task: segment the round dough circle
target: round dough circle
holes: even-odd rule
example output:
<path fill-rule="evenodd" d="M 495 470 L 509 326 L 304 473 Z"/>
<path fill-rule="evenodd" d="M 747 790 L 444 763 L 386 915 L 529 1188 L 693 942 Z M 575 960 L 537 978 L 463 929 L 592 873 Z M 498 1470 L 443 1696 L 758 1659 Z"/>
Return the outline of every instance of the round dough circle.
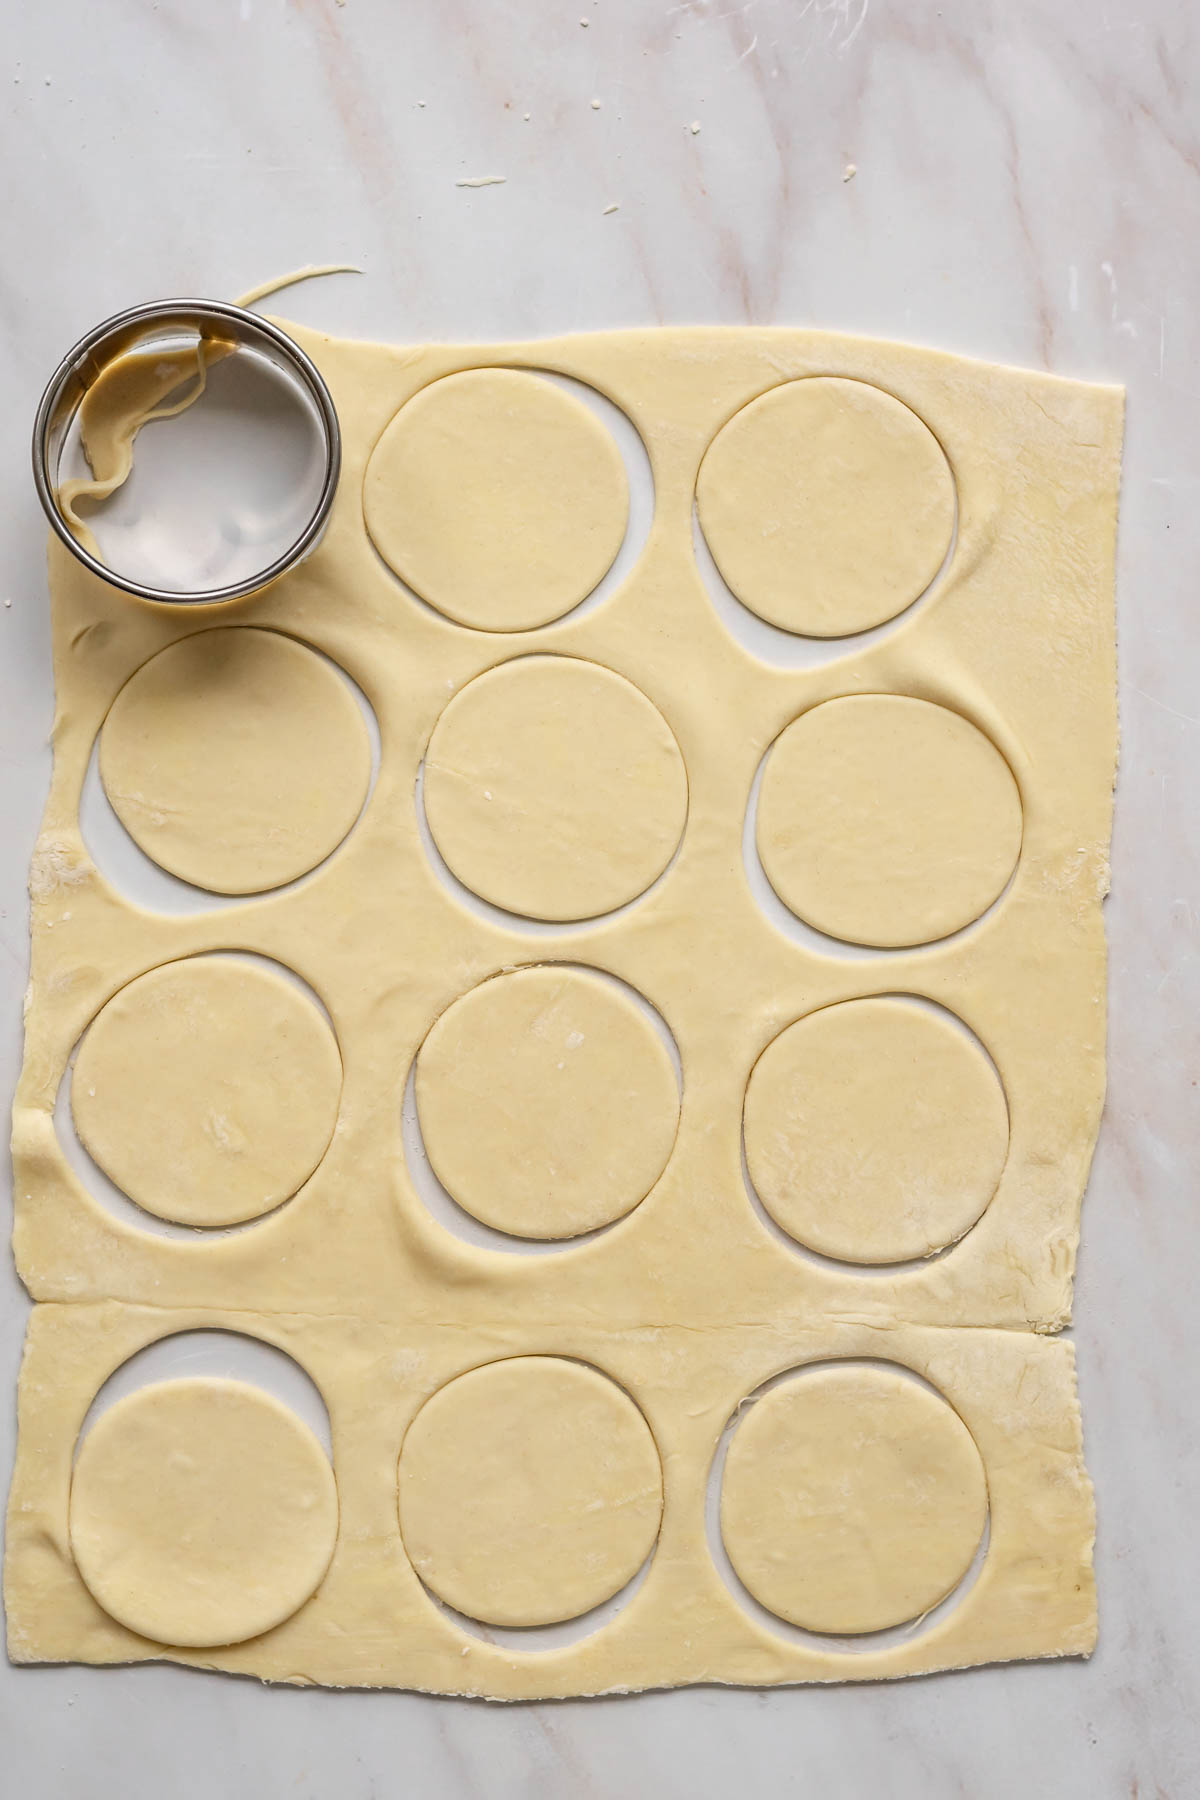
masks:
<path fill-rule="evenodd" d="M 954 530 L 954 482 L 939 443 L 915 413 L 890 395 L 862 381 L 818 377 L 787 382 L 743 407 L 715 437 L 702 463 L 697 484 L 697 506 L 704 537 L 726 583 L 747 608 L 770 623 L 794 634 L 834 637 L 859 633 L 895 617 L 925 590 L 943 562 Z"/>
<path fill-rule="evenodd" d="M 156 1383 L 123 1398 L 97 1420 L 81 1444 L 72 1480 L 69 1515 L 71 1550 L 83 1581 L 104 1611 L 127 1628 L 158 1643 L 196 1648 L 241 1642 L 271 1629 L 292 1615 L 319 1587 L 332 1557 L 338 1529 L 338 1501 L 332 1468 L 317 1438 L 288 1408 L 252 1385 L 230 1380 L 199 1378 Z"/>
<path fill-rule="evenodd" d="M 918 1618 L 948 1595 L 966 1573 L 981 1538 L 987 1514 L 987 1486 L 979 1453 L 965 1425 L 947 1402 L 897 1371 L 854 1362 L 813 1368 L 764 1394 L 746 1413 L 730 1441 L 721 1493 L 721 1532 L 727 1553 L 742 1583 L 761 1604 L 782 1619 L 812 1631 L 847 1635 L 876 1631 Z"/>
<path fill-rule="evenodd" d="M 954 1241 L 976 1223 L 995 1191 L 1008 1152 L 1008 1114 L 1000 1082 L 982 1047 L 947 1018 L 899 997 L 880 997 L 832 1005 L 789 1026 L 762 1052 L 748 1083 L 744 1117 L 746 1158 L 753 1186 L 770 1214 L 790 1236 L 817 1252 L 846 1261 L 876 1265 L 924 1256 Z"/>
<path fill-rule="evenodd" d="M 494 977 L 454 1002 L 430 1030 L 416 1061 L 416 1099 L 425 1148 L 437 1177 L 459 1205 L 488 1226 L 524 1238 L 563 1239 L 600 1227 L 632 1211 L 658 1179 L 671 1152 L 679 1117 L 679 1093 L 672 1062 L 656 1031 L 631 999 L 599 976 L 548 964 Z"/>
<path fill-rule="evenodd" d="M 135 979 L 110 999 L 88 1028 L 78 1051 L 71 1086 L 72 1115 L 80 1138 L 95 1162 L 138 1206 L 160 1218 L 199 1227 L 232 1225 L 261 1216 L 294 1194 L 322 1160 L 336 1123 L 342 1080 L 341 1060 L 332 1032 L 316 1006 L 278 974 L 240 960 L 208 955 L 168 964 Z"/>
<path fill-rule="evenodd" d="M 482 1623 L 513 1627 L 555 1623 L 579 1616 L 618 1592 L 642 1566 L 656 1540 L 662 1509 L 662 1474 L 656 1447 L 643 1415 L 618 1386 L 593 1368 L 550 1356 L 528 1356 L 485 1365 L 455 1379 L 432 1396 L 416 1416 L 404 1440 L 399 1465 L 399 1520 L 406 1551 L 423 1582 L 448 1605 Z"/>
<path fill-rule="evenodd" d="M 430 831 L 446 864 L 468 888 L 499 907 L 543 921 L 573 921 L 605 913 L 637 897 L 663 872 L 680 841 L 687 813 L 687 778 L 679 748 L 662 714 L 634 685 L 607 668 L 566 656 L 538 655 L 506 663 L 477 677 L 449 702 L 432 734 L 425 761 L 424 802 Z"/>
<path fill-rule="evenodd" d="M 268 890 L 304 874 L 323 861 L 353 827 L 366 797 L 370 776 L 370 748 L 365 724 L 349 688 L 315 652 L 276 632 L 241 626 L 201 631 L 165 648 L 133 674 L 116 697 L 101 731 L 99 764 L 104 790 L 124 826 L 146 854 L 177 877 L 216 893 L 247 894 Z"/>
<path fill-rule="evenodd" d="M 813 707 L 784 730 L 768 754 L 759 796 L 756 837 L 762 867 L 779 897 L 796 916 L 835 938 L 877 947 L 904 947 L 938 940 L 977 919 L 1003 890 L 1016 865 L 1021 846 L 1022 812 L 1017 785 L 1005 760 L 987 738 L 959 714 L 932 703 L 896 695 L 863 695 L 830 700 Z"/>
<path fill-rule="evenodd" d="M 495 368 L 457 373 L 431 383 L 404 405 L 386 428 L 370 459 L 363 486 L 366 528 L 385 562 L 423 599 L 457 623 L 490 631 L 528 630 L 557 619 L 582 601 L 603 578 L 621 547 L 629 515 L 628 483 L 622 458 L 610 434 L 586 406 L 538 374 Z"/>

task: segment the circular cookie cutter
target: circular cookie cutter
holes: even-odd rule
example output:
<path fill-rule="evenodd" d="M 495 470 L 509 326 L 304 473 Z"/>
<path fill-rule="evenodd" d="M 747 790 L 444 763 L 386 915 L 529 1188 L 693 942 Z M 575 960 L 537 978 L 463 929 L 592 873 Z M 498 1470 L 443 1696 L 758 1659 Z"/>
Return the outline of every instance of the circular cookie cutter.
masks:
<path fill-rule="evenodd" d="M 72 348 L 53 375 L 39 405 L 33 433 L 33 473 L 39 499 L 57 536 L 76 558 L 102 580 L 144 600 L 174 605 L 214 604 L 254 594 L 297 565 L 317 546 L 327 522 L 340 473 L 341 443 L 337 415 L 329 390 L 313 362 L 281 328 L 244 308 L 221 301 L 182 298 L 145 303 L 115 315 L 94 328 Z M 247 353 L 259 378 L 280 381 L 312 434 L 311 454 L 316 460 L 313 502 L 298 530 L 264 565 L 220 584 L 202 583 L 195 588 L 155 584 L 109 566 L 89 544 L 90 531 L 63 496 L 72 487 L 99 499 L 122 484 L 129 469 L 107 483 L 91 461 L 95 480 L 65 482 L 63 463 L 69 447 L 80 465 L 80 410 L 101 379 L 121 364 L 127 370 L 140 358 L 151 403 L 127 412 L 125 451 L 142 424 L 185 410 L 202 392 L 208 367 L 238 353 Z M 177 402 L 171 399 L 194 376 L 194 392 Z"/>

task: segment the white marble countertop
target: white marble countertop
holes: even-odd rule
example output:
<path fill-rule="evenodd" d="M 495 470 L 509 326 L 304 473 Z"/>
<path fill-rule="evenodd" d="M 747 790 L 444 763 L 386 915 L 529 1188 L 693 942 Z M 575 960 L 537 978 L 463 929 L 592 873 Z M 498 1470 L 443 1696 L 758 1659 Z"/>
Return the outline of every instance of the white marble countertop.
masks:
<path fill-rule="evenodd" d="M 1181 1800 L 1200 1791 L 1195 1323 L 1197 1084 L 1200 711 L 1194 667 L 1200 519 L 1200 272 L 1197 24 L 1184 0 L 960 0 L 563 0 L 350 0 L 46 1 L 10 16 L 2 50 L 0 165 L 6 170 L 5 266 L 0 279 L 4 548 L 0 571 L 0 827 L 0 1090 L 15 1080 L 27 957 L 24 876 L 46 785 L 51 701 L 43 531 L 28 475 L 26 433 L 41 382 L 67 344 L 106 313 L 142 298 L 188 291 L 226 295 L 308 261 L 356 261 L 366 273 L 296 289 L 284 311 L 336 331 L 394 339 L 517 336 L 645 322 L 804 323 L 887 335 L 1129 386 L 1120 547 L 1122 758 L 1114 865 L 1110 1098 L 1086 1207 L 1075 1317 L 1088 1459 L 1098 1489 L 1101 1646 L 1090 1663 L 1012 1665 L 888 1686 L 757 1692 L 709 1690 L 510 1708 L 408 1696 L 283 1690 L 170 1668 L 0 1670 L 0 1725 L 11 1792 L 32 1796 L 445 1797 L 801 1796 L 995 1800 Z M 0 1427 L 8 1444 L 25 1297 L 7 1270 L 0 1343 Z M 495 173 L 505 184 L 461 189 L 456 180 Z"/>

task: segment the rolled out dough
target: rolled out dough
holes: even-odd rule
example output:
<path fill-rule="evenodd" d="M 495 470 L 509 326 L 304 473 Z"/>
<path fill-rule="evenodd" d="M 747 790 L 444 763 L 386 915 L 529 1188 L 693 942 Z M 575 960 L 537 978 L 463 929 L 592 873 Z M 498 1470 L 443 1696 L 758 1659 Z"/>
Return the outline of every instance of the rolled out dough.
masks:
<path fill-rule="evenodd" d="M 867 694 L 827 701 L 793 721 L 772 746 L 762 778 L 756 837 L 764 870 L 779 896 L 798 917 L 833 937 L 872 946 L 897 947 L 932 942 L 971 923 L 1000 895 L 1021 851 L 1022 818 L 1019 791 L 1005 760 L 978 728 L 956 712 L 907 695 Z"/>
<path fill-rule="evenodd" d="M 721 1534 L 734 1568 L 754 1597 L 785 1620 L 816 1632 L 857 1634 L 881 1630 L 913 1620 L 943 1600 L 967 1571 L 982 1535 L 987 1513 L 987 1485 L 980 1456 L 968 1430 L 945 1401 L 897 1369 L 865 1362 L 821 1365 L 775 1387 L 751 1406 L 735 1429 L 726 1461 L 721 1502 Z"/>
<path fill-rule="evenodd" d="M 57 708 L 53 785 L 32 871 L 34 968 L 13 1139 L 16 1265 L 33 1296 L 6 1543 L 6 1621 L 14 1661 L 177 1661 L 286 1681 L 395 1686 L 516 1700 L 698 1682 L 754 1684 L 875 1679 L 1014 1657 L 1086 1654 L 1094 1643 L 1093 1516 L 1066 1324 L 1081 1202 L 1104 1093 L 1104 896 L 1115 746 L 1112 586 L 1122 396 L 1111 390 L 846 335 L 750 329 L 611 332 L 554 342 L 391 349 L 294 331 L 328 379 L 343 428 L 343 475 L 326 536 L 310 559 L 262 594 L 206 614 L 142 606 L 95 580 L 56 541 L 50 550 Z M 295 972 L 327 1006 L 343 1071 L 335 1130 L 303 1189 L 234 1233 L 156 1236 L 75 1175 L 55 1132 L 55 1105 L 72 1052 L 112 1003 L 131 1024 L 140 981 L 238 948 Z M 405 590 L 367 535 L 363 484 L 446 391 L 493 395 L 521 375 L 564 423 L 563 492 L 598 453 L 596 485 L 573 500 L 578 547 L 554 499 L 486 468 L 463 513 L 496 511 L 502 596 L 526 547 L 541 608 L 546 543 L 572 574 L 553 602 L 571 608 L 618 536 L 609 440 L 535 371 L 586 383 L 627 413 L 653 467 L 655 515 L 638 562 L 605 599 L 536 625 L 473 594 L 477 625 Z M 149 1343 L 194 1328 L 240 1333 L 284 1351 L 309 1373 L 329 1408 L 335 1478 L 291 1416 L 257 1395 L 228 1436 L 146 1388 L 81 1432 L 106 1379 Z M 783 561 L 759 543 L 787 630 L 842 630 L 897 613 L 857 646 L 816 646 L 804 668 L 751 651 L 740 611 L 715 607 L 695 558 L 697 486 L 702 524 L 747 606 L 773 606 L 731 562 L 751 526 L 780 525 Z M 222 1040 L 248 1106 L 285 1065 L 287 1006 L 272 1050 L 246 986 L 208 999 L 207 1023 L 163 1039 L 196 1089 L 177 1113 L 193 1130 Z M 144 850 L 199 888 L 247 896 L 218 909 L 198 890 L 167 915 L 146 911 L 95 867 L 79 828 L 78 801 L 97 736 L 105 789 Z M 628 1204 L 618 1225 L 532 1254 L 465 1241 L 423 1205 L 405 1160 L 401 1103 L 415 1063 L 423 1123 L 448 1185 L 507 1230 L 576 1230 Z M 328 1087 L 298 1079 L 280 1125 L 306 1163 L 328 1119 Z M 794 422 L 815 396 L 871 507 L 857 507 Z M 577 1618 L 614 1593 L 621 1604 L 570 1641 L 488 1637 L 487 1621 Z M 138 1160 L 160 1154 L 98 1080 L 91 1131 Z M 550 464 L 560 430 L 531 423 L 515 401 L 508 468 Z M 569 965 L 583 971 L 526 1030 L 500 1016 Z M 439 525 L 427 547 L 467 574 L 478 567 L 466 533 Z M 199 1196 L 228 1153 L 194 1140 L 184 1182 Z M 370 805 L 367 731 L 342 669 L 379 720 L 381 762 Z M 900 611 L 934 567 L 956 501 L 954 553 L 923 603 Z M 916 1036 L 859 1028 L 927 999 Z M 886 1269 L 834 1258 L 917 1255 L 963 1230 L 941 1256 Z M 803 493 L 821 495 L 828 538 L 801 542 Z M 679 1051 L 681 1094 L 660 1041 L 633 996 L 664 1020 Z M 434 499 L 454 504 L 452 477 L 425 444 Z M 759 904 L 760 863 L 793 918 Z M 741 494 L 725 544 L 718 519 L 727 485 Z M 147 1100 L 168 1081 L 140 1049 Z M 553 1095 L 577 1081 L 572 1133 Z M 716 1516 L 741 1585 L 722 1569 Z"/>
<path fill-rule="evenodd" d="M 238 1381 L 193 1378 L 152 1384 L 124 1397 L 98 1418 L 82 1442 L 71 1483 L 70 1534 L 72 1553 L 87 1587 L 110 1616 L 141 1636 L 193 1647 L 231 1644 L 260 1635 L 290 1616 L 313 1594 L 328 1567 L 337 1534 L 338 1506 L 333 1471 L 316 1437 L 290 1410 L 256 1387 Z"/>
<path fill-rule="evenodd" d="M 465 1210 L 493 1228 L 527 1238 L 568 1238 L 622 1218 L 643 1199 L 664 1169 L 675 1138 L 680 1105 L 669 1053 L 633 999 L 595 973 L 550 964 L 506 973 L 462 996 L 436 1021 L 417 1060 L 416 1097 L 425 1150 L 442 1184 Z"/>
<path fill-rule="evenodd" d="M 501 664 L 456 694 L 436 724 L 424 764 L 424 802 L 431 832 L 448 865 L 464 884 L 495 905 L 545 921 L 569 921 L 607 912 L 639 896 L 662 872 L 677 847 L 687 814 L 687 778 L 678 745 L 661 713 L 636 687 L 608 668 L 574 658 L 539 655 Z"/>
<path fill-rule="evenodd" d="M 554 1623 L 579 1616 L 614 1595 L 636 1574 L 654 1545 L 662 1509 L 662 1472 L 651 1432 L 633 1404 L 610 1379 L 584 1365 L 550 1357 L 522 1357 L 478 1367 L 438 1391 L 419 1412 L 404 1440 L 399 1463 L 399 1519 L 405 1548 L 424 1583 L 454 1608 L 486 1624 L 520 1627 Z"/>
<path fill-rule="evenodd" d="M 323 1157 L 336 1123 L 342 1066 L 334 1037 L 314 1003 L 269 969 L 217 955 L 167 964 L 142 975 L 111 998 L 87 1030 L 76 1058 L 71 1091 L 72 1113 L 81 1141 L 98 1164 L 134 1202 L 159 1217 L 195 1226 L 226 1226 L 260 1216 L 294 1194 Z"/>
<path fill-rule="evenodd" d="M 856 634 L 891 619 L 921 594 L 937 572 L 950 545 L 955 513 L 954 485 L 946 459 L 934 436 L 910 408 L 869 382 L 821 377 L 778 385 L 742 408 L 716 436 L 701 465 L 696 494 L 700 523 L 712 555 L 732 591 L 752 612 L 786 631 L 820 637 Z"/>
<path fill-rule="evenodd" d="M 607 431 L 582 402 L 534 373 L 504 369 L 480 369 L 452 375 L 421 390 L 388 425 L 368 465 L 363 494 L 366 526 L 385 561 L 425 600 L 456 622 L 490 631 L 525 630 L 551 622 L 583 600 L 607 572 L 622 544 L 628 517 L 628 484 L 621 456 Z"/>
<path fill-rule="evenodd" d="M 142 849 L 171 873 L 213 892 L 244 895 L 275 887 L 306 873 L 338 846 L 360 812 L 370 780 L 370 749 L 365 723 L 345 682 L 313 651 L 280 632 L 217 626 L 171 644 L 133 674 L 111 705 L 100 739 L 100 773 L 107 796 L 122 822 Z"/>
<path fill-rule="evenodd" d="M 982 1047 L 948 1017 L 903 996 L 883 996 L 827 1007 L 791 1025 L 763 1051 L 748 1084 L 744 1123 L 749 1178 L 770 1214 L 797 1241 L 820 1253 L 852 1262 L 878 1264 L 925 1256 L 953 1242 L 978 1221 L 996 1189 L 1008 1150 L 1008 1118 L 1002 1087 Z"/>

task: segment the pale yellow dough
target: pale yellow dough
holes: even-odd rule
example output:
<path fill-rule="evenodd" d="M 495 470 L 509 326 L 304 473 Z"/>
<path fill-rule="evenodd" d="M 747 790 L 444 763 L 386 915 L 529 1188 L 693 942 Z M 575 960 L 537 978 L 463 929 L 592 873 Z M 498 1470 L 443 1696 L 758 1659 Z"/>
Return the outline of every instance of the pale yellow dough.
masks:
<path fill-rule="evenodd" d="M 868 694 L 828 702 L 797 718 L 772 746 L 763 776 L 758 806 L 757 845 L 764 870 L 779 896 L 798 917 L 833 937 L 873 946 L 906 946 L 932 942 L 972 922 L 999 896 L 1013 870 L 1021 846 L 1022 818 L 1018 788 L 1002 756 L 977 728 L 956 712 L 904 695 Z"/>
<path fill-rule="evenodd" d="M 208 613 L 143 606 L 96 581 L 57 543 L 51 550 L 56 715 L 53 784 L 32 871 L 33 974 L 13 1138 L 16 1264 L 35 1301 L 22 1369 L 5 1572 L 9 1650 L 16 1662 L 172 1660 L 267 1678 L 529 1699 L 692 1683 L 774 1684 L 878 1679 L 1009 1658 L 1088 1653 L 1095 1639 L 1092 1496 L 1083 1458 L 1068 1321 L 1079 1216 L 1104 1087 L 1104 899 L 1115 752 L 1113 560 L 1122 415 L 1120 392 L 853 336 L 766 329 L 613 332 L 543 343 L 384 348 L 291 328 L 329 381 L 343 429 L 343 474 L 326 536 L 310 559 L 261 595 Z M 245 1333 L 294 1357 L 321 1390 L 330 1418 L 341 1525 L 328 1573 L 297 1612 L 245 1642 L 196 1644 L 169 1569 L 149 1584 L 143 1637 L 71 1550 L 71 1458 L 91 1403 L 113 1370 L 164 1335 L 199 1328 Z M 336 1128 L 314 1173 L 286 1204 L 228 1234 L 157 1235 L 86 1188 L 64 1155 L 53 1113 L 72 1051 L 109 999 L 152 970 L 238 947 L 295 972 L 327 1006 L 345 1074 Z M 422 391 L 476 369 L 558 370 L 613 400 L 640 434 L 654 471 L 655 516 L 637 563 L 604 600 L 527 631 L 469 629 L 407 593 L 367 536 L 362 489 L 375 448 Z M 651 1187 L 614 1227 L 534 1255 L 466 1240 L 416 1191 L 401 1135 L 405 1082 L 431 1033 L 532 963 L 600 970 L 644 998 L 671 1030 L 683 1069 L 677 1128 L 661 1174 L 630 1164 L 646 1123 L 631 1100 L 618 1132 L 579 1110 L 581 1187 L 598 1196 L 604 1152 Z M 713 440 L 766 392 L 815 377 L 890 393 L 942 446 L 958 498 L 956 548 L 929 596 L 869 639 L 799 669 L 752 653 L 708 595 L 692 540 L 698 475 Z M 940 1256 L 881 1270 L 804 1252 L 757 1207 L 742 1166 L 742 1117 L 755 1065 L 798 1020 L 905 993 L 956 1014 L 991 1059 L 1009 1104 L 1008 1155 L 978 1220 Z M 869 1583 L 830 1591 L 805 1542 L 840 1558 L 848 1512 L 796 1537 L 776 1511 L 797 1489 L 751 1480 L 752 1518 L 728 1546 L 771 1605 L 845 1628 L 919 1609 L 960 1577 L 980 1529 L 978 1456 L 990 1500 L 986 1556 L 936 1616 L 850 1648 L 765 1618 L 718 1566 L 706 1526 L 723 1432 L 739 1410 L 726 1487 L 776 1411 L 771 1381 L 829 1363 L 900 1366 L 898 1406 L 926 1406 L 909 1435 L 889 1399 L 869 1455 L 828 1418 L 828 1479 L 844 1479 L 878 1552 Z M 101 762 L 143 844 L 203 885 L 264 891 L 239 904 L 147 912 L 95 869 L 78 824 L 91 749 L 113 704 Z M 572 1616 L 645 1566 L 645 1580 L 572 1642 L 491 1641 L 434 1599 L 499 1617 Z M 488 1115 L 483 1027 L 461 1040 L 475 1067 L 466 1136 L 489 1133 L 497 1194 L 514 1198 L 531 1118 Z M 763 906 L 746 825 L 763 761 L 757 844 L 781 895 L 819 928 L 894 946 L 855 955 Z M 999 1154 L 994 1091 L 937 1054 L 933 1061 L 978 1119 L 970 1154 Z M 570 1369 L 567 1404 L 521 1384 L 519 1439 L 492 1386 L 531 1361 Z M 971 1161 L 954 1206 L 939 1200 L 912 1235 L 940 1239 L 983 1202 L 983 1166 Z M 362 689 L 379 722 L 382 761 L 369 805 L 366 734 L 347 688 L 318 650 Z M 126 1452 L 113 1479 L 151 1513 L 153 1459 Z M 826 1055 L 808 1073 L 851 1132 L 855 1114 Z M 496 1098 L 524 1083 L 520 1035 L 494 1061 Z M 306 1527 L 277 1526 L 262 1569 L 296 1558 Z M 431 1503 L 403 1517 L 428 1435 Z M 853 1228 L 868 1250 L 898 1248 L 870 1208 Z M 279 1494 L 248 1444 L 246 1500 Z M 838 587 L 829 618 L 839 629 L 862 596 Z M 730 478 L 766 481 L 752 443 Z M 223 1533 L 242 1586 L 246 1537 Z M 234 1036 L 255 1037 L 250 1004 L 237 1008 Z"/>
<path fill-rule="evenodd" d="M 726 1460 L 721 1499 L 721 1535 L 736 1573 L 756 1599 L 783 1619 L 816 1632 L 857 1634 L 881 1630 L 916 1618 L 943 1600 L 968 1570 L 987 1517 L 987 1485 L 979 1454 L 967 1428 L 946 1402 L 896 1369 L 879 1365 L 847 1363 L 809 1370 L 758 1399 L 737 1425 Z"/>
<path fill-rule="evenodd" d="M 592 662 L 545 656 L 510 661 L 480 677 L 449 702 L 433 733 L 424 765 L 424 804 L 432 836 L 448 865 L 464 884 L 493 904 L 543 921 L 569 921 L 601 914 L 634 899 L 662 873 L 678 844 L 687 814 L 687 777 L 675 738 L 660 712 L 628 680 Z"/>
<path fill-rule="evenodd" d="M 161 1218 L 196 1226 L 225 1226 L 260 1216 L 294 1194 L 320 1162 L 335 1126 L 341 1085 L 341 1065 L 334 1037 L 314 1003 L 268 969 L 216 955 L 172 963 L 141 976 L 107 1002 L 81 1041 L 72 1079 L 71 1108 L 78 1134 L 95 1161 L 133 1201 Z"/>
<path fill-rule="evenodd" d="M 864 381 L 818 378 L 778 385 L 740 410 L 715 438 L 701 466 L 697 489 L 698 516 L 709 548 L 730 589 L 752 612 L 786 631 L 820 637 L 856 634 L 892 618 L 917 598 L 936 574 L 950 545 L 955 511 L 954 486 L 944 454 L 926 425 L 902 402 Z"/>
<path fill-rule="evenodd" d="M 331 1560 L 338 1528 L 337 1492 L 329 1462 L 314 1434 L 283 1405 L 251 1385 L 230 1380 L 192 1378 L 152 1384 L 116 1402 L 90 1429 L 78 1454 L 71 1485 L 70 1532 L 73 1557 L 88 1588 L 109 1615 L 141 1636 L 193 1647 L 232 1644 L 269 1630 L 294 1613 L 315 1592 Z"/>
<path fill-rule="evenodd" d="M 551 622 L 581 602 L 604 576 L 620 549 L 628 518 L 628 486 L 623 461 L 609 433 L 581 401 L 533 373 L 484 368 L 448 377 L 421 390 L 389 423 L 368 465 L 362 497 L 367 528 L 385 561 L 425 600 L 458 623 L 492 631 L 525 630 Z"/>
<path fill-rule="evenodd" d="M 481 1623 L 514 1627 L 550 1624 L 581 1615 L 617 1593 L 637 1572 L 655 1544 L 662 1507 L 662 1475 L 653 1437 L 637 1409 L 610 1379 L 578 1363 L 542 1356 L 495 1362 L 462 1375 L 428 1400 L 405 1435 L 399 1463 L 399 1522 L 404 1546 L 422 1580 L 444 1601 Z"/>
<path fill-rule="evenodd" d="M 591 972 L 545 965 L 502 975 L 459 998 L 434 1025 L 417 1059 L 416 1096 L 424 1146 L 439 1180 L 460 1206 L 491 1227 L 526 1238 L 568 1238 L 624 1216 L 642 1200 L 664 1169 L 674 1141 L 679 1113 L 677 1082 L 667 1049 L 632 999 Z"/>
<path fill-rule="evenodd" d="M 152 858 L 180 878 L 219 893 L 242 894 L 267 890 L 304 874 L 336 848 L 362 809 L 370 777 L 370 747 L 365 724 L 347 685 L 308 648 L 277 632 L 217 627 L 187 636 L 138 669 L 114 700 L 100 736 L 100 771 L 107 797 L 129 833 Z"/>
<path fill-rule="evenodd" d="M 1008 1149 L 1008 1116 L 1001 1085 L 984 1051 L 945 1015 L 918 1008 L 911 1000 L 892 996 L 827 1007 L 791 1025 L 762 1053 L 749 1082 L 744 1115 L 745 1148 L 750 1179 L 771 1216 L 797 1241 L 818 1252 L 847 1261 L 878 1264 L 925 1256 L 954 1241 L 975 1224 L 996 1190 Z"/>

